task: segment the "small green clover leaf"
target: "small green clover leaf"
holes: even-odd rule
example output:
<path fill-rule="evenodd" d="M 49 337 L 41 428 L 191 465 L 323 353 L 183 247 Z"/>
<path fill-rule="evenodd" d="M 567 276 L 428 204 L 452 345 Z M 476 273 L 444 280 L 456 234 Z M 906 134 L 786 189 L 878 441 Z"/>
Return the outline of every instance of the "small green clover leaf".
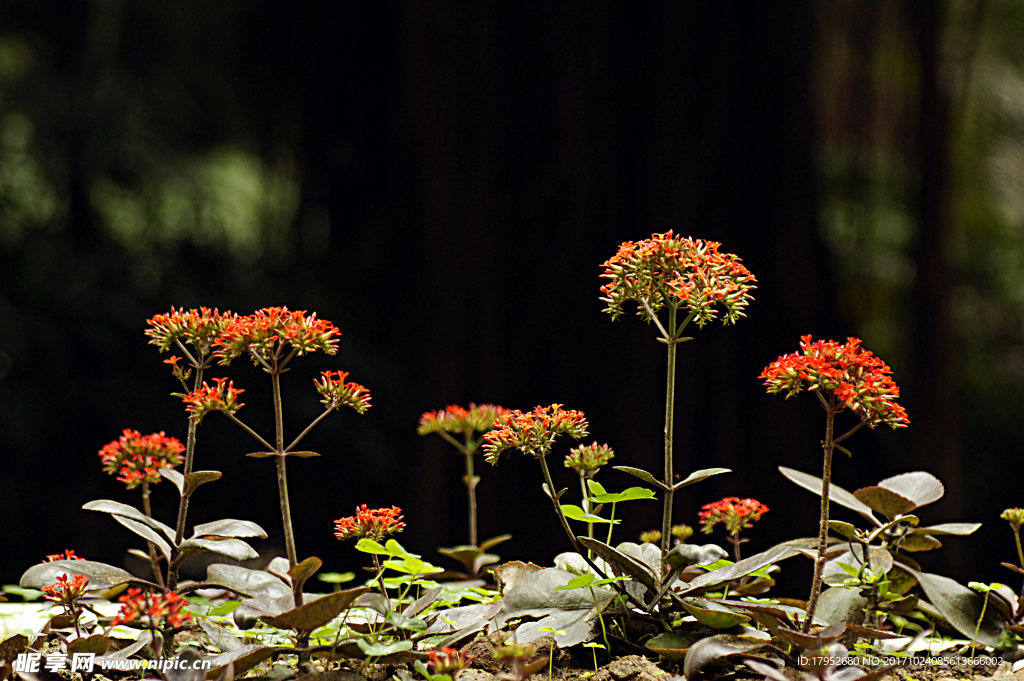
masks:
<path fill-rule="evenodd" d="M 600 523 L 607 524 L 619 524 L 621 520 L 611 520 L 605 519 L 597 515 L 585 512 L 581 507 L 571 504 L 560 504 L 563 513 L 567 519 L 596 524 Z"/>

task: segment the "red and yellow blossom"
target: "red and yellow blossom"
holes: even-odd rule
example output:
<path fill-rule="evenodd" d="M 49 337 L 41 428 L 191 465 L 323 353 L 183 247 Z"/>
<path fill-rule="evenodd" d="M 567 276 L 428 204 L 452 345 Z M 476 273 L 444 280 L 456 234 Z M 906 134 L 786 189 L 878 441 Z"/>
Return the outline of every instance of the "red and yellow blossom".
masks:
<path fill-rule="evenodd" d="M 371 395 L 367 388 L 355 382 L 344 382 L 350 373 L 341 371 L 323 371 L 321 379 L 313 379 L 317 390 L 323 396 L 322 403 L 329 408 L 336 408 L 340 406 L 347 406 L 352 408 L 360 414 L 364 414 L 370 407 Z"/>
<path fill-rule="evenodd" d="M 453 678 L 457 678 L 457 672 L 468 668 L 474 657 L 468 654 L 465 649 L 461 652 L 457 649 L 446 647 L 441 648 L 436 648 L 429 653 L 429 660 L 427 664 L 435 674 L 451 674 Z"/>
<path fill-rule="evenodd" d="M 193 391 L 182 399 L 191 415 L 191 418 L 199 420 L 208 413 L 218 411 L 233 415 L 245 404 L 238 401 L 238 397 L 245 389 L 234 389 L 233 382 L 225 378 L 214 378 L 215 387 L 211 387 L 205 381 L 201 387 Z"/>
<path fill-rule="evenodd" d="M 90 579 L 84 575 L 71 575 L 63 574 L 57 577 L 57 583 L 42 587 L 45 599 L 63 604 L 71 609 L 80 598 L 85 596 Z"/>
<path fill-rule="evenodd" d="M 190 345 L 202 354 L 206 355 L 228 325 L 236 318 L 235 314 L 229 311 L 222 313 L 218 310 L 203 307 L 189 310 L 176 310 L 173 306 L 169 313 L 155 315 L 147 321 L 150 328 L 144 334 L 150 337 L 150 343 L 157 346 L 162 353 L 168 351 L 173 343 L 181 343 Z"/>
<path fill-rule="evenodd" d="M 364 504 L 357 508 L 354 516 L 341 518 L 335 521 L 335 536 L 340 540 L 344 540 L 356 538 L 368 538 L 378 542 L 385 536 L 402 531 L 405 527 L 401 509 L 394 506 L 389 508 L 370 509 Z"/>
<path fill-rule="evenodd" d="M 304 310 L 290 310 L 286 307 L 266 307 L 250 315 L 235 317 L 213 344 L 218 348 L 215 354 L 219 357 L 221 365 L 227 365 L 236 358 L 244 354 L 251 354 L 255 365 L 264 367 L 278 360 L 287 360 L 283 353 L 303 355 L 320 350 L 329 355 L 335 355 L 341 332 L 332 322 L 316 318 L 316 313 L 307 314 Z"/>
<path fill-rule="evenodd" d="M 457 405 L 450 405 L 440 410 L 427 412 L 421 415 L 417 434 L 424 435 L 443 432 L 466 435 L 471 437 L 475 432 L 485 432 L 492 429 L 499 417 L 511 411 L 498 405 L 488 404 L 477 405 L 471 402 L 467 409 Z"/>
<path fill-rule="evenodd" d="M 724 523 L 727 533 L 735 537 L 743 529 L 748 529 L 754 527 L 752 523 L 759 520 L 761 516 L 769 510 L 767 506 L 753 498 L 740 499 L 736 497 L 727 497 L 718 501 L 704 505 L 699 515 L 699 519 L 702 525 L 702 532 L 709 535 L 717 525 Z"/>
<path fill-rule="evenodd" d="M 601 276 L 610 282 L 601 288 L 603 302 L 607 303 L 606 311 L 616 320 L 623 312 L 623 303 L 634 300 L 638 305 L 638 315 L 648 322 L 669 302 L 677 301 L 690 311 L 693 321 L 701 327 L 718 317 L 719 305 L 724 312 L 723 322 L 727 324 L 736 322 L 749 304 L 756 279 L 735 255 L 719 251 L 720 243 L 676 236 L 670 231 L 663 234 L 654 234 L 651 239 L 623 243 L 613 257 L 603 264 L 605 271 Z"/>
<path fill-rule="evenodd" d="M 822 396 L 834 395 L 841 406 L 857 414 L 865 425 L 872 428 L 881 423 L 894 428 L 905 427 L 910 423 L 905 409 L 896 402 L 900 395 L 899 389 L 891 377 L 891 369 L 876 354 L 862 348 L 860 339 L 850 337 L 845 344 L 830 340 L 813 341 L 811 335 L 801 336 L 801 352 L 784 355 L 766 367 L 759 377 L 773 394 L 786 392 L 786 399 L 804 390 L 821 391 Z"/>
<path fill-rule="evenodd" d="M 119 602 L 123 604 L 112 622 L 113 626 L 134 622 L 146 628 L 157 630 L 163 628 L 164 624 L 174 628 L 179 628 L 193 617 L 183 608 L 188 604 L 186 600 L 174 592 L 166 592 L 162 594 L 154 594 L 135 587 L 129 588 L 128 593 L 119 597 Z M 143 618 L 148 618 L 148 622 L 143 622 Z"/>
<path fill-rule="evenodd" d="M 66 560 L 86 560 L 78 556 L 77 556 L 73 550 L 67 549 L 62 553 L 47 555 L 45 560 L 41 562 L 52 562 Z"/>
<path fill-rule="evenodd" d="M 120 438 L 105 445 L 99 452 L 104 471 L 111 475 L 118 475 L 117 479 L 127 485 L 129 490 L 146 483 L 155 484 L 163 480 L 158 470 L 174 468 L 182 463 L 182 454 L 185 450 L 184 446 L 177 438 L 166 436 L 163 431 L 143 436 L 139 431 L 125 429 Z"/>
<path fill-rule="evenodd" d="M 497 464 L 500 454 L 508 449 L 517 449 L 536 458 L 543 458 L 549 453 L 558 435 L 567 434 L 578 440 L 588 435 L 588 423 L 583 413 L 575 410 L 563 410 L 561 404 L 554 404 L 548 407 L 538 406 L 531 412 L 512 411 L 498 418 L 494 429 L 485 434 L 483 447 L 485 454 L 485 460 L 493 465 Z"/>

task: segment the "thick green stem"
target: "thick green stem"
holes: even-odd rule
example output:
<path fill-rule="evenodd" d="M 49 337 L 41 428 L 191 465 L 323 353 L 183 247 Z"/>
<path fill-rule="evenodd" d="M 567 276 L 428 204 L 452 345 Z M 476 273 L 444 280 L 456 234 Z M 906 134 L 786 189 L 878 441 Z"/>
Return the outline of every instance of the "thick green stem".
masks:
<path fill-rule="evenodd" d="M 828 404 L 827 415 L 826 437 L 823 443 L 824 457 L 818 547 L 811 590 L 803 628 L 804 633 L 809 632 L 820 593 L 827 546 L 829 514 L 829 502 L 834 444 L 833 437 L 835 409 L 835 397 L 831 396 Z"/>
<path fill-rule="evenodd" d="M 151 542 L 147 540 L 148 552 L 154 578 L 161 589 L 165 589 L 165 582 L 159 564 L 159 560 L 156 546 Z M 143 511 L 147 517 L 152 518 L 149 484 L 148 481 L 143 481 L 142 486 Z"/>
<path fill-rule="evenodd" d="M 464 481 L 467 488 L 468 502 L 469 542 L 471 546 L 478 546 L 477 507 L 477 503 L 475 490 L 476 486 L 476 480 L 474 470 L 473 452 L 467 450 L 464 452 L 466 473 L 465 474 Z"/>
<path fill-rule="evenodd" d="M 183 474 L 187 476 L 193 472 L 197 433 L 199 419 L 189 418 L 186 445 L 186 454 Z M 175 535 L 175 540 L 170 563 L 174 562 L 176 547 L 180 545 L 184 540 L 190 496 L 182 493 L 180 500 Z M 202 361 L 195 364 L 195 369 L 193 389 L 198 389 L 202 384 L 205 357 L 200 353 Z M 169 563 L 168 570 L 167 587 L 172 591 L 176 590 L 178 578 L 178 568 Z"/>
<path fill-rule="evenodd" d="M 286 550 L 290 568 L 294 568 L 298 563 L 287 485 L 286 460 L 284 444 L 283 410 L 280 384 L 280 370 L 271 372 L 275 421 L 275 447 L 277 454 L 277 478 L 281 510 L 284 529 Z M 301 605 L 301 594 L 296 594 L 296 606 Z"/>
<path fill-rule="evenodd" d="M 1022 551 L 1022 547 L 1019 530 L 1015 528 L 1014 529 L 1015 538 L 1016 542 L 1016 546 L 1021 567 L 1024 569 L 1024 551 Z M 1024 598 L 1024 587 L 1022 587 L 1022 598 Z"/>
<path fill-rule="evenodd" d="M 586 477 L 584 473 L 579 473 L 580 482 L 582 494 L 582 500 L 581 505 L 585 513 L 590 514 L 592 511 L 591 503 L 588 501 L 589 493 L 586 482 Z M 593 540 L 594 524 L 589 522 L 587 524 L 588 537 Z M 592 557 L 591 549 L 588 549 L 588 557 Z"/>
<path fill-rule="evenodd" d="M 665 490 L 663 504 L 662 531 L 661 547 L 663 554 L 667 554 L 670 549 L 672 519 L 674 495 L 673 443 L 674 423 L 674 401 L 677 341 L 674 337 L 676 330 L 676 308 L 672 305 L 669 309 L 669 323 L 670 335 L 666 340 L 668 347 L 667 378 L 665 418 L 664 478 Z"/>

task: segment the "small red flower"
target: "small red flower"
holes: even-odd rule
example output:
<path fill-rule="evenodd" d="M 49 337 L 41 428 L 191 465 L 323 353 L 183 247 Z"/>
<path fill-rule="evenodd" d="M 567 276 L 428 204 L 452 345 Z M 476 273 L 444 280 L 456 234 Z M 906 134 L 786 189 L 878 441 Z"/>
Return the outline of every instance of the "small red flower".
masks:
<path fill-rule="evenodd" d="M 459 650 L 448 647 L 444 647 L 439 649 L 436 648 L 429 653 L 429 658 L 428 665 L 435 674 L 452 674 L 454 678 L 455 673 L 468 668 L 474 657 L 466 654 L 465 650 L 460 652 Z"/>
<path fill-rule="evenodd" d="M 498 418 L 511 411 L 498 405 L 488 404 L 477 405 L 471 402 L 467 409 L 457 405 L 450 405 L 441 410 L 426 412 L 420 417 L 418 434 L 422 435 L 443 432 L 472 436 L 475 432 L 486 432 L 493 428 Z"/>
<path fill-rule="evenodd" d="M 723 323 L 735 323 L 749 304 L 756 280 L 736 255 L 719 252 L 720 243 L 685 237 L 677 237 L 670 231 L 664 234 L 654 234 L 651 239 L 623 243 L 613 257 L 603 264 L 605 271 L 601 276 L 610 282 L 600 290 L 605 295 L 600 299 L 608 304 L 606 311 L 616 320 L 623 312 L 623 303 L 632 300 L 638 303 L 637 314 L 647 321 L 670 301 L 681 301 L 693 316 L 693 320 L 700 328 L 717 317 L 719 305 L 724 311 Z"/>
<path fill-rule="evenodd" d="M 290 311 L 287 307 L 267 307 L 247 316 L 234 318 L 226 327 L 214 344 L 218 348 L 215 354 L 221 359 L 221 365 L 227 365 L 242 354 L 250 354 L 256 366 L 267 365 L 293 351 L 300 356 L 320 350 L 329 355 L 335 355 L 341 333 L 335 325 L 329 321 L 318 319 L 315 313 L 307 315 L 305 310 Z"/>
<path fill-rule="evenodd" d="M 753 523 L 769 510 L 767 506 L 755 499 L 749 498 L 742 500 L 736 497 L 727 497 L 719 501 L 704 505 L 699 516 L 703 532 L 710 535 L 717 524 L 724 524 L 728 533 L 734 537 L 743 529 L 753 528 Z"/>
<path fill-rule="evenodd" d="M 891 369 L 877 355 L 861 347 L 861 340 L 848 337 L 846 344 L 828 340 L 812 341 L 811 335 L 801 336 L 801 352 L 782 356 L 765 368 L 759 377 L 773 394 L 786 392 L 786 399 L 804 390 L 821 390 L 824 396 L 833 394 L 841 406 L 857 414 L 868 427 L 884 424 L 894 428 L 905 427 L 910 423 L 905 409 L 896 402 L 900 395 L 899 389 L 891 377 Z"/>
<path fill-rule="evenodd" d="M 402 531 L 405 527 L 401 509 L 394 506 L 390 508 L 370 509 L 364 504 L 357 508 L 355 516 L 341 518 L 335 521 L 335 534 L 338 539 L 343 540 L 358 538 L 368 538 L 378 542 L 385 536 Z"/>
<path fill-rule="evenodd" d="M 57 583 L 42 587 L 42 591 L 46 594 L 45 599 L 63 604 L 70 609 L 74 608 L 75 603 L 86 594 L 89 578 L 84 575 L 73 575 L 70 580 L 68 574 L 63 574 L 57 577 Z"/>
<path fill-rule="evenodd" d="M 86 560 L 76 555 L 75 556 L 75 551 L 67 549 L 62 553 L 47 555 L 43 563 L 65 560 Z"/>
<path fill-rule="evenodd" d="M 169 469 L 180 465 L 185 447 L 177 438 L 166 436 L 163 431 L 143 436 L 139 431 L 126 429 L 120 438 L 105 445 L 99 452 L 104 471 L 111 475 L 118 475 L 118 480 L 127 484 L 128 490 L 137 487 L 144 483 L 155 484 L 162 480 L 159 470 L 165 468 Z"/>
<path fill-rule="evenodd" d="M 321 380 L 314 379 L 314 383 L 318 392 L 323 396 L 322 403 L 329 408 L 336 408 L 340 406 L 347 406 L 353 408 L 358 414 L 364 414 L 370 407 L 371 395 L 368 389 L 355 382 L 345 382 L 349 372 L 337 371 L 323 371 Z"/>
<path fill-rule="evenodd" d="M 159 629 L 166 624 L 176 629 L 181 627 L 186 621 L 192 620 L 192 615 L 183 609 L 187 604 L 186 600 L 174 592 L 166 592 L 162 594 L 153 594 L 149 592 L 145 592 L 140 588 L 129 588 L 128 593 L 119 597 L 119 602 L 123 604 L 119 612 L 112 621 L 112 626 L 138 621 L 142 625 L 142 619 L 149 617 L 144 628 Z"/>
<path fill-rule="evenodd" d="M 214 378 L 215 387 L 211 388 L 205 381 L 201 387 L 193 391 L 183 398 L 186 408 L 191 414 L 191 418 L 201 420 L 207 413 L 218 411 L 230 414 L 236 413 L 245 404 L 238 401 L 238 397 L 245 389 L 234 389 L 233 382 L 225 378 Z"/>
<path fill-rule="evenodd" d="M 550 451 L 558 435 L 568 434 L 577 440 L 588 435 L 588 424 L 582 412 L 573 410 L 563 410 L 561 404 L 554 404 L 549 407 L 538 406 L 531 412 L 512 411 L 498 418 L 494 429 L 485 434 L 484 441 L 485 460 L 493 465 L 497 464 L 500 454 L 508 449 L 517 448 L 525 454 L 540 458 L 546 456 Z"/>

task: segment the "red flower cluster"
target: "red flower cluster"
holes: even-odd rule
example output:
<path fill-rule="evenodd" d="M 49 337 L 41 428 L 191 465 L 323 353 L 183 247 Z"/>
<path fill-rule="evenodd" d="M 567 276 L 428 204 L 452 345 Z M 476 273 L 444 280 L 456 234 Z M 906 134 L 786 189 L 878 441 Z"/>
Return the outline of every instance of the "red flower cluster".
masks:
<path fill-rule="evenodd" d="M 216 353 L 224 366 L 243 354 L 252 353 L 255 365 L 261 366 L 260 360 L 268 364 L 288 346 L 297 354 L 303 355 L 320 349 L 330 356 L 336 353 L 340 331 L 329 321 L 317 319 L 315 312 L 309 315 L 303 310 L 290 311 L 287 307 L 267 307 L 247 316 L 234 318 L 213 344 L 219 348 Z"/>
<path fill-rule="evenodd" d="M 893 428 L 905 427 L 910 423 L 905 409 L 894 401 L 900 397 L 900 390 L 891 377 L 891 370 L 880 358 L 862 347 L 859 339 L 849 337 L 844 345 L 831 340 L 812 341 L 812 335 L 801 336 L 801 352 L 782 356 L 766 367 L 760 376 L 770 393 L 786 392 L 787 399 L 805 389 L 834 394 L 842 406 L 854 412 L 870 427 L 883 423 Z"/>
<path fill-rule="evenodd" d="M 418 433 L 422 435 L 441 432 L 455 433 L 472 436 L 473 432 L 485 432 L 493 428 L 497 419 L 511 411 L 500 406 L 489 404 L 477 405 L 471 402 L 467 409 L 457 405 L 450 405 L 441 410 L 426 412 L 420 417 Z"/>
<path fill-rule="evenodd" d="M 429 654 L 429 658 L 428 665 L 435 674 L 452 674 L 461 670 L 468 668 L 474 657 L 466 654 L 465 650 L 460 652 L 459 650 L 448 647 L 432 650 Z"/>
<path fill-rule="evenodd" d="M 736 497 L 727 497 L 719 501 L 704 505 L 699 516 L 703 532 L 710 535 L 717 524 L 724 524 L 729 535 L 735 536 L 743 529 L 748 529 L 753 527 L 752 523 L 760 519 L 761 515 L 769 510 L 767 506 L 755 499 L 749 498 L 742 500 Z"/>
<path fill-rule="evenodd" d="M 723 323 L 735 323 L 753 298 L 749 292 L 755 288 L 756 279 L 733 254 L 719 252 L 720 243 L 677 237 L 670 231 L 664 234 L 654 234 L 651 239 L 623 243 L 614 257 L 603 264 L 605 271 L 601 276 L 611 281 L 600 290 L 605 295 L 600 299 L 608 304 L 606 310 L 615 320 L 623 313 L 622 305 L 631 299 L 639 304 L 638 315 L 647 321 L 663 307 L 668 299 L 680 299 L 689 308 L 695 322 L 702 327 L 718 315 L 717 305 L 721 304 L 725 312 Z M 650 307 L 649 313 L 644 304 Z"/>
<path fill-rule="evenodd" d="M 151 338 L 150 343 L 157 346 L 162 353 L 168 351 L 171 345 L 178 341 L 191 345 L 203 354 L 208 353 L 214 343 L 230 322 L 236 318 L 235 314 L 229 311 L 221 313 L 216 309 L 203 308 L 180 311 L 172 307 L 169 313 L 156 315 L 147 321 L 150 327 L 144 333 Z"/>
<path fill-rule="evenodd" d="M 182 609 L 188 604 L 186 600 L 174 592 L 166 592 L 161 595 L 155 595 L 144 591 L 140 588 L 129 588 L 128 593 L 118 599 L 123 604 L 119 612 L 112 621 L 112 625 L 116 626 L 138 620 L 142 617 L 148 616 L 147 628 L 160 629 L 165 623 L 174 628 L 180 628 L 184 622 L 192 619 L 191 615 Z"/>
<path fill-rule="evenodd" d="M 613 450 L 606 444 L 600 445 L 595 441 L 589 445 L 581 446 L 571 449 L 564 462 L 565 467 L 573 469 L 579 474 L 587 478 L 593 478 L 600 468 L 608 463 L 614 456 Z"/>
<path fill-rule="evenodd" d="M 45 560 L 41 562 L 50 562 L 66 560 L 86 560 L 78 556 L 77 556 L 73 550 L 67 550 L 63 553 L 47 555 Z"/>
<path fill-rule="evenodd" d="M 45 594 L 44 599 L 64 604 L 72 609 L 76 601 L 86 595 L 89 578 L 84 575 L 73 575 L 70 580 L 67 574 L 58 575 L 56 583 L 41 588 Z"/>
<path fill-rule="evenodd" d="M 402 531 L 405 527 L 400 508 L 394 506 L 390 508 L 370 509 L 364 504 L 356 509 L 356 515 L 335 520 L 335 535 L 340 540 L 344 540 L 356 538 L 368 538 L 378 542 L 385 536 Z"/>
<path fill-rule="evenodd" d="M 583 413 L 575 410 L 563 410 L 561 404 L 554 404 L 549 407 L 538 406 L 531 412 L 511 411 L 498 418 L 494 429 L 485 434 L 484 441 L 485 460 L 493 465 L 497 464 L 500 454 L 510 448 L 518 449 L 525 454 L 540 458 L 546 456 L 550 451 L 557 436 L 563 434 L 568 434 L 577 440 L 589 434 L 587 430 L 588 424 Z"/>
<path fill-rule="evenodd" d="M 318 392 L 323 396 L 322 403 L 329 407 L 349 406 L 360 414 L 364 414 L 370 407 L 371 395 L 368 389 L 357 383 L 344 381 L 350 373 L 341 371 L 323 371 L 321 380 L 314 379 L 314 383 Z"/>
<path fill-rule="evenodd" d="M 229 414 L 235 414 L 244 404 L 237 401 L 238 397 L 245 389 L 234 389 L 233 382 L 225 378 L 215 378 L 211 380 L 217 385 L 211 388 L 205 381 L 201 387 L 193 391 L 183 398 L 187 410 L 193 415 L 189 418 L 200 419 L 208 413 L 215 411 L 219 411 Z"/>
<path fill-rule="evenodd" d="M 139 431 L 126 429 L 120 438 L 105 445 L 99 452 L 104 471 L 111 475 L 118 475 L 118 480 L 127 484 L 128 490 L 146 483 L 155 484 L 161 481 L 159 470 L 163 468 L 173 468 L 181 464 L 185 447 L 178 439 L 166 436 L 163 431 L 143 436 Z"/>

